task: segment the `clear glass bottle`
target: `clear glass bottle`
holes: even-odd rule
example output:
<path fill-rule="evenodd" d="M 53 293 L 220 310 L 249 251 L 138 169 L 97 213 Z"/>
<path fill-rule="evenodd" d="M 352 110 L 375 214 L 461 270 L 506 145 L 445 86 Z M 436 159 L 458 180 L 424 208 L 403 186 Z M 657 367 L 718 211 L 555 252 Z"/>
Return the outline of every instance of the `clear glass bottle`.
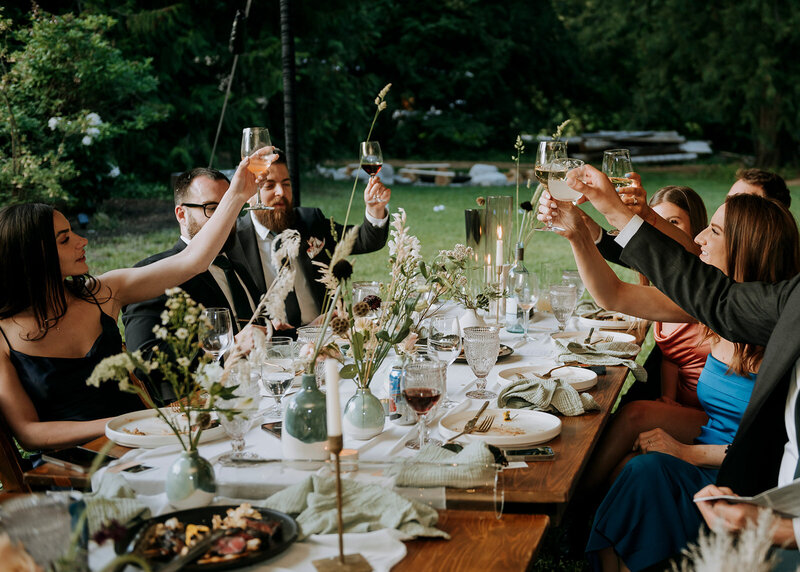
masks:
<path fill-rule="evenodd" d="M 506 324 L 506 330 L 511 333 L 523 333 L 523 321 L 522 310 L 517 307 L 517 302 L 514 293 L 515 284 L 521 275 L 525 277 L 520 283 L 523 283 L 529 273 L 524 264 L 524 245 L 521 243 L 517 243 L 515 251 L 515 261 L 508 274 L 507 287 L 508 292 L 506 300 L 506 310 L 505 314 Z"/>

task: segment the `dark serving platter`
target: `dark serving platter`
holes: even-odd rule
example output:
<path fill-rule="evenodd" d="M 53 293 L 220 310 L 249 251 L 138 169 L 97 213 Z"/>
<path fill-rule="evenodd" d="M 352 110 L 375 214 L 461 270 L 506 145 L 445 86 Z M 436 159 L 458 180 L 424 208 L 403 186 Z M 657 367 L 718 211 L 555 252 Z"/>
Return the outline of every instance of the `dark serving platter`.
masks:
<path fill-rule="evenodd" d="M 296 521 L 287 514 L 269 509 L 253 506 L 262 515 L 262 519 L 279 521 L 281 525 L 280 529 L 274 534 L 268 546 L 264 546 L 263 539 L 261 549 L 246 554 L 240 557 L 224 561 L 201 564 L 194 562 L 185 565 L 181 570 L 200 572 L 214 572 L 239 568 L 257 563 L 273 557 L 285 551 L 297 539 L 299 530 Z M 204 525 L 211 528 L 213 515 L 217 515 L 224 518 L 228 509 L 235 509 L 238 505 L 225 505 L 223 506 L 211 506 L 185 510 L 169 513 L 145 520 L 140 525 L 129 530 L 126 545 L 132 548 L 136 537 L 158 523 L 162 523 L 174 517 L 186 525 L 191 524 Z"/>

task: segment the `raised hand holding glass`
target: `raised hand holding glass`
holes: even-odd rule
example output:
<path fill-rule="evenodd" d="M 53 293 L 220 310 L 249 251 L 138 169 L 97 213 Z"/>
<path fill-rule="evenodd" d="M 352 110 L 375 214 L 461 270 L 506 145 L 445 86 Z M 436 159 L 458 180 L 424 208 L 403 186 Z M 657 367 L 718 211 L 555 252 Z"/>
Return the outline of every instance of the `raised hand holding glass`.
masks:
<path fill-rule="evenodd" d="M 249 127 L 243 129 L 241 145 L 241 159 L 248 157 L 257 150 L 266 147 L 272 146 L 268 129 L 263 127 Z M 251 158 L 247 169 L 252 173 L 257 176 L 266 172 L 270 166 L 270 162 L 266 159 L 262 157 Z M 247 207 L 246 210 L 272 210 L 273 208 L 263 203 L 261 197 L 261 190 L 260 186 L 256 194 L 257 200 L 255 204 Z"/>

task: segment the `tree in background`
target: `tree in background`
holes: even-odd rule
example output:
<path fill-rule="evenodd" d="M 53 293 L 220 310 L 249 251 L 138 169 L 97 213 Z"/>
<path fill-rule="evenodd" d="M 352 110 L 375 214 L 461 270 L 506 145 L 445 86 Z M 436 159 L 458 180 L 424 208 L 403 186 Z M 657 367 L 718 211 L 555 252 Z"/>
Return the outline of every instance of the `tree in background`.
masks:
<path fill-rule="evenodd" d="M 147 97 L 156 89 L 157 81 L 150 73 L 148 61 L 130 61 L 108 41 L 106 34 L 115 24 L 109 16 L 56 16 L 34 9 L 26 26 L 4 19 L 0 31 L 2 35 L 0 93 L 0 202 L 7 203 L 41 200 L 77 203 L 83 209 L 90 209 L 109 195 L 111 187 L 121 172 L 117 152 L 122 141 L 162 118 L 164 112 Z"/>

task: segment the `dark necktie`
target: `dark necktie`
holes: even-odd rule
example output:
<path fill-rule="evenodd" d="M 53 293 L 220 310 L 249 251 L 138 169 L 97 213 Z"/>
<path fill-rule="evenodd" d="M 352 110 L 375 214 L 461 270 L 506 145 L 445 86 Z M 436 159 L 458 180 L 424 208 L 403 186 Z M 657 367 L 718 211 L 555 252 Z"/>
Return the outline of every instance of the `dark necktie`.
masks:
<path fill-rule="evenodd" d="M 225 255 L 219 255 L 215 259 L 213 264 L 221 268 L 224 272 L 226 280 L 232 296 L 234 309 L 238 323 L 239 328 L 251 318 L 253 309 L 250 303 L 246 292 L 230 260 Z"/>
<path fill-rule="evenodd" d="M 794 405 L 795 409 L 794 413 L 795 423 L 795 431 L 797 435 L 798 443 L 798 447 L 800 447 L 800 391 Z M 795 479 L 800 478 L 800 458 L 798 458 L 798 464 L 797 464 L 794 476 Z"/>

